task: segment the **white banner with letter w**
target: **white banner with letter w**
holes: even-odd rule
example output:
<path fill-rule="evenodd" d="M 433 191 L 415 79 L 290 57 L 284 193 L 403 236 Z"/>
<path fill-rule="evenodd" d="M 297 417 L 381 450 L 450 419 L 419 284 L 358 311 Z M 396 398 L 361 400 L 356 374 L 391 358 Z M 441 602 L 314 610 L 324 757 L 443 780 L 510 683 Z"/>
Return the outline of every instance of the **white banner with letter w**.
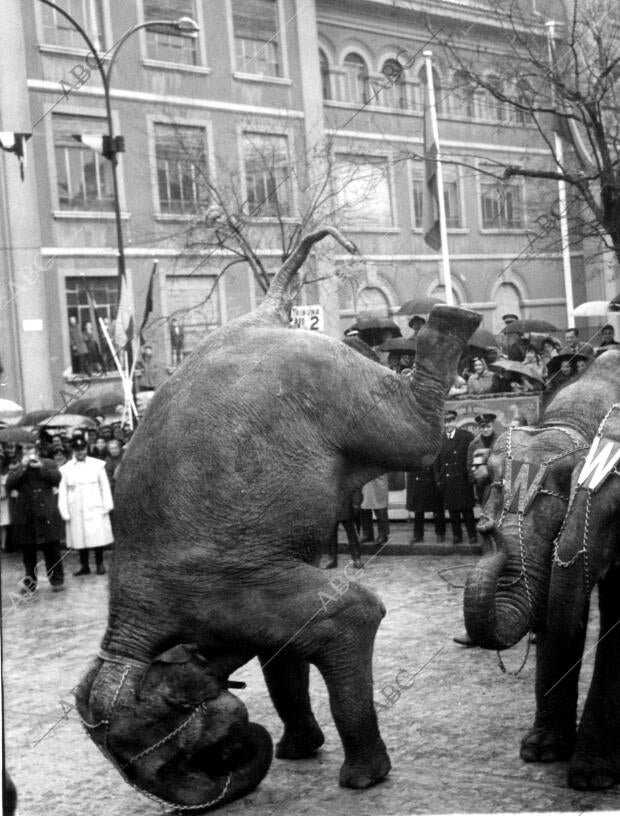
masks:
<path fill-rule="evenodd" d="M 594 492 L 602 485 L 620 459 L 620 443 L 597 435 L 594 440 L 586 457 L 584 465 L 578 479 L 578 485 L 583 486 Z"/>

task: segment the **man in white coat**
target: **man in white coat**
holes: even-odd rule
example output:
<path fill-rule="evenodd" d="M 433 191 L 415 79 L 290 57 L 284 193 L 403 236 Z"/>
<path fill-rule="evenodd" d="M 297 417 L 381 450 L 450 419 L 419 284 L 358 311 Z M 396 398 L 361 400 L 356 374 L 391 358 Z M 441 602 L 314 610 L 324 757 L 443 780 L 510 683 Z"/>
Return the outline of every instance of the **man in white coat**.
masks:
<path fill-rule="evenodd" d="M 81 568 L 73 575 L 80 576 L 90 574 L 89 559 L 89 549 L 94 549 L 97 575 L 106 574 L 103 562 L 103 547 L 112 543 L 113 537 L 109 514 L 113 507 L 113 501 L 104 461 L 87 456 L 86 440 L 82 437 L 77 437 L 72 440 L 74 455 L 72 459 L 60 468 L 61 478 L 58 497 L 60 514 L 66 523 L 67 548 L 79 550 Z"/>

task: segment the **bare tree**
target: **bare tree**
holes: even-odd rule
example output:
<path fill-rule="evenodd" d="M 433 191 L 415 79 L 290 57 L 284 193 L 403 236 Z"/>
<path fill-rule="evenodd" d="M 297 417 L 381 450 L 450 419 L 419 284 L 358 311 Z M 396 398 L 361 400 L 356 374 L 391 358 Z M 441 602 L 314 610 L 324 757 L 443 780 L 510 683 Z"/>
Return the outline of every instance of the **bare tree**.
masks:
<path fill-rule="evenodd" d="M 463 103 L 486 107 L 487 119 L 533 126 L 548 149 L 552 162 L 525 156 L 523 164 L 506 164 L 498 175 L 505 179 L 517 176 L 548 180 L 564 180 L 568 189 L 567 211 L 573 242 L 595 237 L 620 260 L 620 123 L 618 116 L 620 65 L 620 8 L 615 0 L 557 0 L 545 6 L 555 19 L 546 19 L 521 0 L 489 0 L 488 18 L 500 35 L 492 45 L 474 26 L 467 30 L 468 48 L 464 50 L 462 37 L 437 32 L 435 36 L 458 68 L 452 90 Z M 556 221 L 560 215 L 557 205 L 549 213 Z M 554 133 L 562 136 L 558 147 Z"/>

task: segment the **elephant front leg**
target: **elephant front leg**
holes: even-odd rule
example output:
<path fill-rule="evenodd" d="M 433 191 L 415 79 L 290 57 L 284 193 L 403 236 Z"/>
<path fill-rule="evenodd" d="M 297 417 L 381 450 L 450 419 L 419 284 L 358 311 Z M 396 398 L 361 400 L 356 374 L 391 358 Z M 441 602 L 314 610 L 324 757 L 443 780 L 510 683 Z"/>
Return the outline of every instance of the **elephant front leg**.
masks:
<path fill-rule="evenodd" d="M 576 749 L 568 767 L 568 782 L 571 787 L 579 789 L 603 789 L 620 782 L 620 570 L 613 568 L 599 584 L 599 598 L 601 627 L 596 652 L 593 676 L 578 731 Z"/>
<path fill-rule="evenodd" d="M 521 758 L 528 762 L 553 762 L 567 759 L 574 753 L 576 734 L 576 716 L 579 674 L 584 646 L 587 621 L 587 608 L 583 625 L 570 643 L 559 642 L 555 635 L 544 630 L 537 633 L 536 682 L 536 714 L 533 726 L 522 739 L 520 751 Z"/>
<path fill-rule="evenodd" d="M 324 736 L 312 712 L 309 695 L 309 663 L 302 659 L 280 654 L 272 657 L 261 656 L 260 661 L 271 698 L 284 726 L 284 732 L 276 747 L 275 756 L 281 759 L 297 759 L 311 756 L 324 742 Z"/>

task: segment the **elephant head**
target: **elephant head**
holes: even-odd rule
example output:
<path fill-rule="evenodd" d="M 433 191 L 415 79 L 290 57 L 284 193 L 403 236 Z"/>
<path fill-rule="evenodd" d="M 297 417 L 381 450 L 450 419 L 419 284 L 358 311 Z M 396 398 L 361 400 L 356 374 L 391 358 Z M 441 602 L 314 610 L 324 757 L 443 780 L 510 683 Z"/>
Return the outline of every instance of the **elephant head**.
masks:
<path fill-rule="evenodd" d="M 257 724 L 249 723 L 245 706 L 227 690 L 227 682 L 216 676 L 194 645 L 178 645 L 159 655 L 149 664 L 129 659 L 101 657 L 96 659 L 77 689 L 77 709 L 89 734 L 131 785 L 167 804 L 196 808 L 201 805 L 206 809 L 224 804 L 253 790 L 268 771 L 272 757 L 272 741 L 266 730 Z"/>
<path fill-rule="evenodd" d="M 519 428 L 508 430 L 496 442 L 488 461 L 492 483 L 479 526 L 480 531 L 491 543 L 489 550 L 467 577 L 464 599 L 465 626 L 473 641 L 482 647 L 503 650 L 515 644 L 531 629 L 543 625 L 545 620 L 554 544 L 567 510 L 573 469 L 587 449 L 611 403 L 620 398 L 620 352 L 613 351 L 601 356 L 579 380 L 560 391 L 548 405 L 538 429 Z"/>

